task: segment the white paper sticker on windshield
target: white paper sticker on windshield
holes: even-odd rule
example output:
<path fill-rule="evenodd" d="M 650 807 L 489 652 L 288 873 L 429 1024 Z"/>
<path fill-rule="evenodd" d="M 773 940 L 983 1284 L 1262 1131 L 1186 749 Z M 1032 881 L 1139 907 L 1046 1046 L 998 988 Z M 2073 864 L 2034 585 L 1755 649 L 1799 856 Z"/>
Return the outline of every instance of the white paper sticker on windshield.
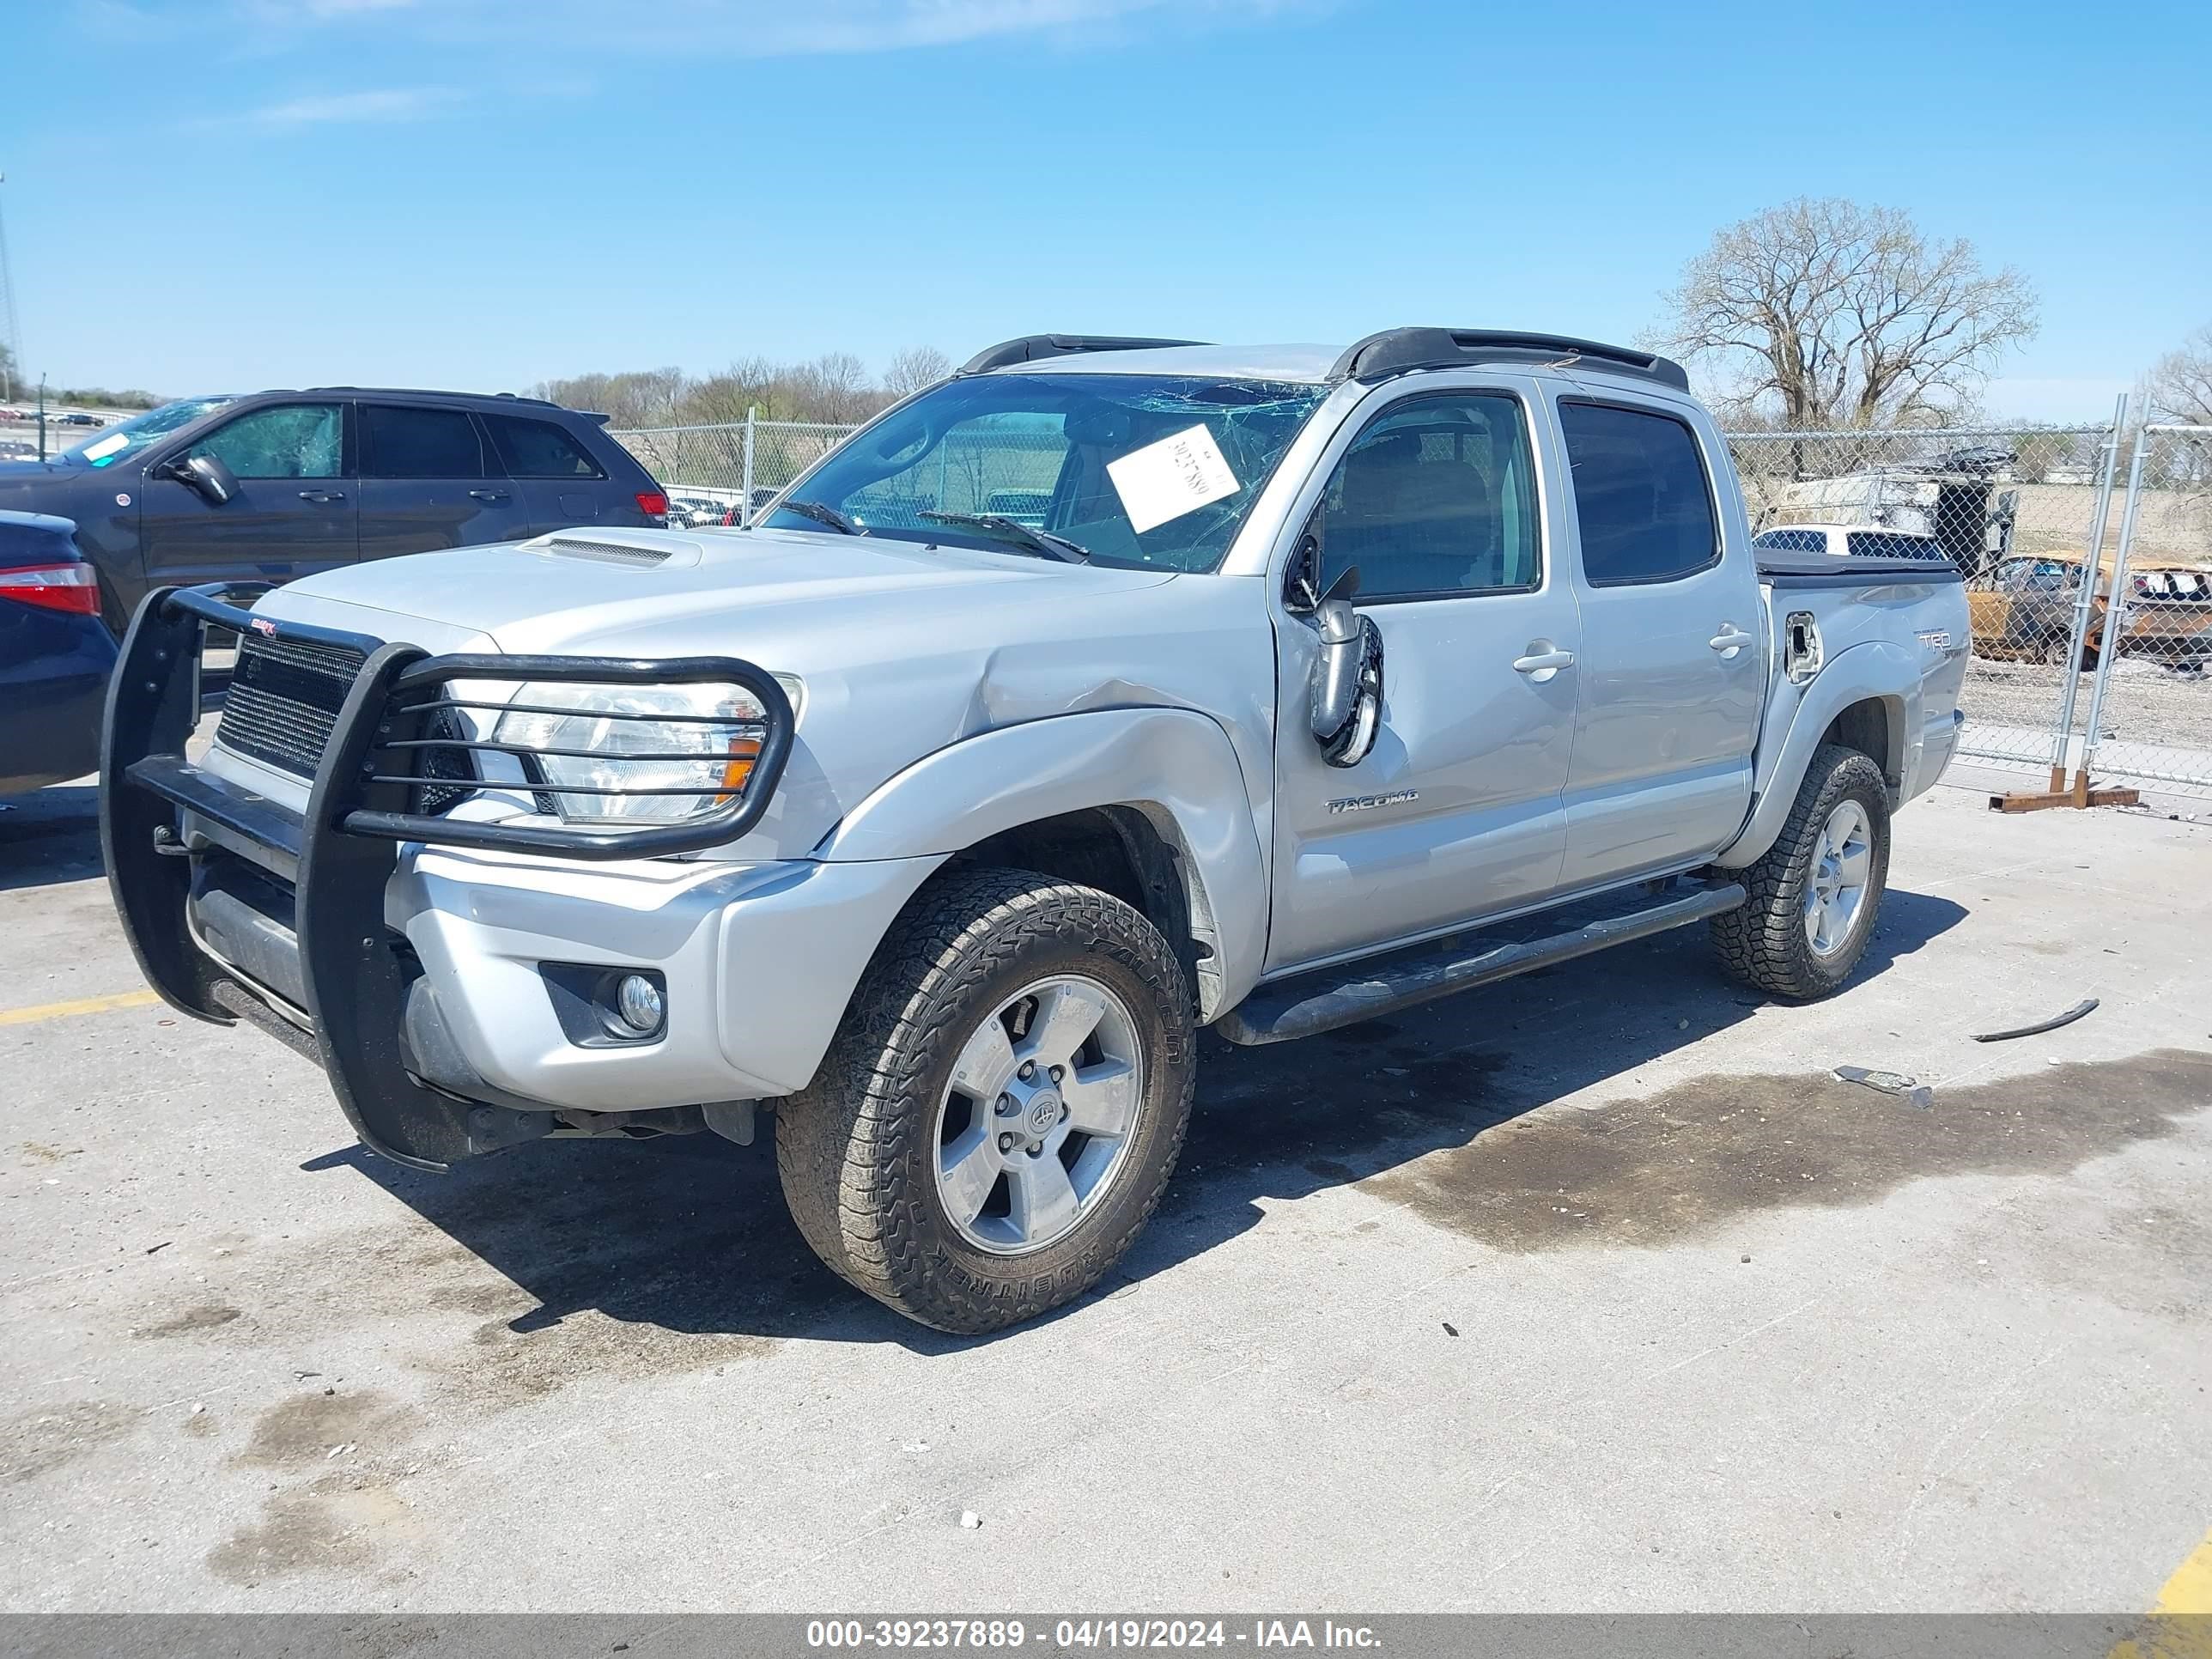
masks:
<path fill-rule="evenodd" d="M 128 435 L 121 433 L 111 433 L 84 447 L 78 452 L 82 459 L 88 460 L 95 460 L 112 454 L 127 447 L 129 441 Z"/>
<path fill-rule="evenodd" d="M 1133 530 L 1141 533 L 1236 492 L 1241 486 L 1206 426 L 1200 423 L 1131 452 L 1108 464 L 1107 470 Z"/>

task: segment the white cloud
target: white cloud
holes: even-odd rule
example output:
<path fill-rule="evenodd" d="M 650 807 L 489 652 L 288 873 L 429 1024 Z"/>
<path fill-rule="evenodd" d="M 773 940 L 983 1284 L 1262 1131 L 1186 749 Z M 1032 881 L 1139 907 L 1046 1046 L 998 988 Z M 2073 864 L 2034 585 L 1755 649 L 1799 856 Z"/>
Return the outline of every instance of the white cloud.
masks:
<path fill-rule="evenodd" d="M 276 24 L 336 21 L 356 17 L 366 14 L 412 9 L 418 0 L 240 0 L 240 9 L 266 22 Z"/>
<path fill-rule="evenodd" d="M 201 126 L 249 125 L 265 127 L 294 127 L 337 123 L 414 121 L 441 113 L 459 101 L 459 95 L 453 88 L 425 87 L 365 90 L 348 93 L 302 96 L 225 116 L 207 118 L 193 124 Z"/>
<path fill-rule="evenodd" d="M 1236 23 L 1326 9 L 1335 0 L 654 0 L 617 15 L 600 0 L 535 0 L 526 20 L 518 20 L 508 0 L 442 0 L 433 7 L 411 0 L 234 0 L 240 9 L 264 29 L 353 28 L 447 39 L 501 39 L 511 44 L 589 46 L 595 49 L 755 57 L 884 51 L 949 45 L 994 37 L 1088 30 L 1152 17 L 1182 24 Z"/>

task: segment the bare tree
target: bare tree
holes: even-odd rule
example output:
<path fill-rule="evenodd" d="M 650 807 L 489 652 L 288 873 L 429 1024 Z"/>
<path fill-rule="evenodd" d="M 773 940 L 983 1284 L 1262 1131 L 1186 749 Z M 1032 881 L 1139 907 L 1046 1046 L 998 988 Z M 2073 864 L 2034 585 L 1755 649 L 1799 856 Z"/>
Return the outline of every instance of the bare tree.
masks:
<path fill-rule="evenodd" d="M 565 406 L 606 414 L 614 427 L 625 428 L 672 424 L 688 380 L 681 370 L 672 367 L 611 374 L 595 373 L 540 382 L 532 391 Z"/>
<path fill-rule="evenodd" d="M 2212 323 L 2192 333 L 2181 346 L 2160 358 L 2145 379 L 2143 392 L 2150 418 L 2155 422 L 2212 426 Z"/>
<path fill-rule="evenodd" d="M 777 386 L 783 371 L 771 361 L 757 355 L 733 361 L 725 370 L 693 383 L 686 392 L 678 419 L 684 423 L 726 423 L 744 421 L 749 410 L 757 409 L 763 418 L 789 417 L 777 407 Z"/>
<path fill-rule="evenodd" d="M 954 367 L 945 353 L 931 346 L 916 346 L 899 352 L 891 358 L 883 376 L 883 390 L 890 398 L 898 399 L 948 376 Z"/>
<path fill-rule="evenodd" d="M 849 352 L 830 352 L 786 372 L 793 398 L 808 411 L 799 418 L 836 423 L 850 423 L 863 420 L 883 406 L 884 396 L 872 382 L 862 361 Z"/>
<path fill-rule="evenodd" d="M 2007 348 L 2032 337 L 2037 327 L 2034 295 L 2024 276 L 2011 269 L 1989 272 L 1966 240 L 1929 241 L 1904 212 L 1836 199 L 1799 198 L 1724 228 L 1685 269 L 1680 286 L 1665 296 L 1668 319 L 1646 337 L 1659 349 L 1717 368 L 1724 378 L 1720 401 L 1762 410 L 1787 428 L 1869 427 L 1941 422 L 1966 410 Z"/>
<path fill-rule="evenodd" d="M 805 363 L 781 363 L 757 355 L 735 361 L 720 373 L 696 380 L 673 368 L 612 374 L 588 374 L 541 381 L 533 392 L 568 406 L 606 414 L 616 428 L 740 422 L 754 410 L 762 420 L 852 424 L 866 419 L 905 392 L 942 378 L 951 367 L 943 355 L 926 347 L 900 353 L 880 384 L 872 378 L 861 359 L 848 352 L 830 352 Z"/>

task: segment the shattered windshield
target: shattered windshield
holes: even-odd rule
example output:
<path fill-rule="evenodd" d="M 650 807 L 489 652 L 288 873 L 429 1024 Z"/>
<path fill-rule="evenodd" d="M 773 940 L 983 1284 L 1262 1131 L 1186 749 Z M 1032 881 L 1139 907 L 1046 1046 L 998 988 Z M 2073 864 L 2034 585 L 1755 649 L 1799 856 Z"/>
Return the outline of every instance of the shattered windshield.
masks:
<path fill-rule="evenodd" d="M 855 435 L 793 489 L 794 497 L 835 512 L 872 536 L 1021 552 L 1021 538 L 988 529 L 982 520 L 1006 520 L 1079 548 L 1093 563 L 1205 573 L 1218 566 L 1250 507 L 1304 421 L 1328 395 L 1328 386 L 1235 379 L 1079 373 L 970 375 L 946 382 Z M 819 518 L 781 507 L 762 521 L 775 529 L 817 530 Z"/>
<path fill-rule="evenodd" d="M 109 466 L 185 425 L 234 400 L 228 397 L 204 397 L 173 401 L 110 426 L 62 452 L 70 458 L 96 467 Z"/>

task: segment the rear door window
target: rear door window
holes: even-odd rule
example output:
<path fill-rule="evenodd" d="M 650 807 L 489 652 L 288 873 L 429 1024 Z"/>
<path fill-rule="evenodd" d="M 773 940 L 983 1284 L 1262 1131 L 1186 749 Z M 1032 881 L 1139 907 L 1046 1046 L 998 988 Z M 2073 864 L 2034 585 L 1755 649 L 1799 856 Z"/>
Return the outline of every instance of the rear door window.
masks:
<path fill-rule="evenodd" d="M 599 465 L 569 434 L 553 422 L 493 413 L 484 417 L 499 457 L 510 477 L 527 479 L 593 479 L 606 476 Z"/>
<path fill-rule="evenodd" d="M 372 478 L 409 479 L 482 478 L 486 472 L 482 443 L 473 420 L 465 410 L 378 404 L 361 405 L 362 476 Z"/>
<path fill-rule="evenodd" d="M 1721 544 L 1710 483 L 1695 436 L 1686 422 L 1656 411 L 1562 398 L 1557 405 L 1569 459 L 1580 529 L 1584 578 L 1595 587 L 1679 580 L 1717 564 Z"/>

